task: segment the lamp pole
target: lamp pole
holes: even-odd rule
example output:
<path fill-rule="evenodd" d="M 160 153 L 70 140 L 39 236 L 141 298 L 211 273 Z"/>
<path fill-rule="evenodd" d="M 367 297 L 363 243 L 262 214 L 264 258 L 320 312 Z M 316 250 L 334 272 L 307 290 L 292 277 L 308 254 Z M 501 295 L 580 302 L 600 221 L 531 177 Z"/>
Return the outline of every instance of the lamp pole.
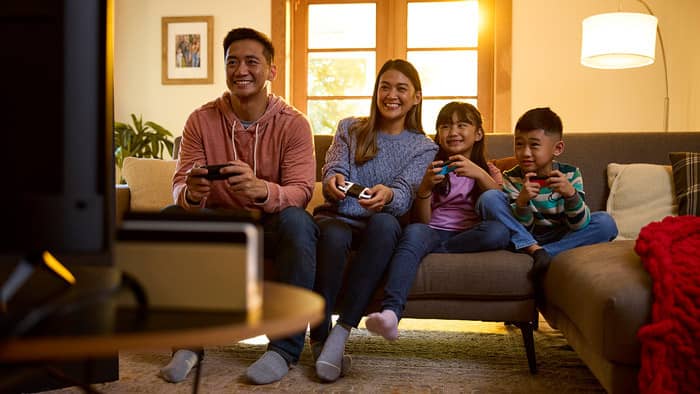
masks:
<path fill-rule="evenodd" d="M 664 109 L 664 131 L 668 132 L 669 128 L 669 109 L 670 105 L 668 76 L 666 56 L 665 53 L 665 49 L 659 25 L 657 23 L 657 28 L 656 33 L 659 40 L 661 51 L 663 63 L 665 86 Z M 644 6 L 649 14 L 653 16 L 656 16 L 648 5 L 644 0 L 636 0 Z"/>

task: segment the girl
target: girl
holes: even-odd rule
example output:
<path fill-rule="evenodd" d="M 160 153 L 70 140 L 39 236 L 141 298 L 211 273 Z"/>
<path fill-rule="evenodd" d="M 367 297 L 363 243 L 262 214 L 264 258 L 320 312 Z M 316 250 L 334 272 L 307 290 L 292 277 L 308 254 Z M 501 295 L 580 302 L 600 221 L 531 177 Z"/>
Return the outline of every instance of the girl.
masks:
<path fill-rule="evenodd" d="M 508 229 L 498 221 L 481 221 L 479 199 L 482 192 L 491 189 L 499 189 L 502 179 L 499 169 L 487 162 L 485 156 L 485 136 L 479 111 L 471 104 L 451 101 L 441 109 L 436 122 L 437 132 L 435 138 L 439 145 L 439 150 L 435 159 L 427 169 L 420 184 L 413 207 L 414 223 L 407 226 L 389 266 L 382 311 L 368 315 L 366 326 L 370 331 L 383 336 L 386 340 L 394 340 L 399 336 L 397 327 L 421 259 L 429 253 L 461 253 L 500 249 L 507 247 L 510 235 Z"/>
<path fill-rule="evenodd" d="M 347 118 L 340 121 L 333 142 L 329 148 L 323 170 L 323 191 L 326 202 L 314 212 L 320 231 L 317 249 L 317 266 L 315 291 L 325 297 L 326 305 L 326 320 L 311 331 L 312 352 L 316 358 L 316 371 L 322 381 L 334 381 L 340 377 L 345 343 L 352 327 L 357 326 L 393 254 L 401 233 L 398 217 L 408 213 L 425 168 L 435 155 L 438 147 L 424 135 L 421 122 L 421 85 L 417 71 L 408 61 L 396 59 L 387 61 L 380 70 L 375 82 L 369 118 Z M 357 252 L 347 268 L 346 277 L 347 291 L 339 307 L 340 315 L 337 323 L 330 332 L 330 317 L 336 303 L 336 297 L 342 283 L 348 254 L 352 246 Z M 354 192 L 354 187 L 345 194 L 346 181 L 368 188 L 362 196 Z"/>

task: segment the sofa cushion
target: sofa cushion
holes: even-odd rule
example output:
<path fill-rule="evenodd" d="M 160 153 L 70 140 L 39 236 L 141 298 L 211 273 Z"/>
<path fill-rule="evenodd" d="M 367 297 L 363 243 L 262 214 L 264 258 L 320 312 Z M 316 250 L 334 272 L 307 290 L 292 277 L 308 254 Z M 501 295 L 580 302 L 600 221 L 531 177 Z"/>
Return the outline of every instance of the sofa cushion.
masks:
<path fill-rule="evenodd" d="M 651 164 L 623 164 L 611 163 L 607 165 L 608 184 L 610 191 L 607 202 L 607 211 L 615 219 L 619 232 L 618 240 L 627 239 L 636 239 L 642 227 L 653 221 L 658 221 L 669 215 L 676 215 L 678 210 L 673 193 L 673 180 L 670 166 Z"/>
<path fill-rule="evenodd" d="M 561 329 L 575 329 L 585 340 L 583 346 L 592 347 L 595 353 L 603 355 L 606 359 L 626 364 L 640 365 L 640 344 L 636 335 L 639 328 L 651 320 L 651 278 L 633 249 L 635 241 L 625 240 L 574 248 L 558 254 L 553 260 L 544 278 L 544 292 L 546 303 L 544 314 L 548 322 Z M 570 333 L 564 332 L 568 338 Z"/>
<path fill-rule="evenodd" d="M 684 152 L 671 152 L 669 156 L 672 164 L 675 195 L 679 206 L 679 215 L 700 215 L 700 153 Z"/>
<path fill-rule="evenodd" d="M 173 203 L 172 190 L 172 180 L 175 170 L 177 160 L 167 160 L 127 157 L 123 163 L 122 174 L 130 190 L 130 211 L 158 211 Z"/>

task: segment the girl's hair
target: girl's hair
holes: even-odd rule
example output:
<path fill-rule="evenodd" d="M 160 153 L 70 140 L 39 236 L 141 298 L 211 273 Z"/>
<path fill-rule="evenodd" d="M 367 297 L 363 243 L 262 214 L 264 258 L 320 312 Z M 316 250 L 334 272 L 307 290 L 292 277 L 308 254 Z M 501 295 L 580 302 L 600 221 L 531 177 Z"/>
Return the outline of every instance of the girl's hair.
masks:
<path fill-rule="evenodd" d="M 483 124 L 482 117 L 479 111 L 476 107 L 469 103 L 453 101 L 445 105 L 440 111 L 437 117 L 435 141 L 439 147 L 438 151 L 436 155 L 436 160 L 447 160 L 449 155 L 439 143 L 440 133 L 439 126 L 445 124 L 452 125 L 452 118 L 453 114 L 457 114 L 459 121 L 465 122 L 471 125 L 475 126 L 476 131 L 481 131 L 482 135 L 481 140 L 475 141 L 473 145 L 469 159 L 483 169 L 490 173 L 487 165 L 486 154 L 486 145 L 485 140 L 486 136 L 483 130 Z M 449 194 L 450 190 L 450 176 L 445 176 L 444 180 L 435 186 L 435 190 L 438 194 L 445 195 Z M 474 190 L 480 195 L 482 191 L 476 186 Z"/>
<path fill-rule="evenodd" d="M 422 90 L 419 74 L 413 65 L 407 61 L 400 59 L 392 59 L 384 63 L 377 76 L 375 81 L 369 118 L 368 116 L 360 119 L 351 126 L 350 133 L 355 135 L 357 144 L 355 156 L 355 160 L 356 164 L 361 165 L 375 157 L 378 152 L 376 137 L 381 114 L 378 114 L 377 107 L 377 93 L 381 76 L 387 71 L 394 69 L 405 75 L 410 81 L 416 92 L 421 92 Z M 405 129 L 418 133 L 425 134 L 422 127 L 422 120 L 421 115 L 422 101 L 410 109 L 406 115 L 404 125 Z"/>

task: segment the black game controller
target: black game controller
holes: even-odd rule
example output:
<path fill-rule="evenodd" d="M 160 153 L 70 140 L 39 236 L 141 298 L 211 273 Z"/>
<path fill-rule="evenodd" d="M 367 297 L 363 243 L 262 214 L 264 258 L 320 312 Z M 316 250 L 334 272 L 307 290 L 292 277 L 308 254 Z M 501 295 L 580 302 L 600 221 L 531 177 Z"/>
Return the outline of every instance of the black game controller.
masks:
<path fill-rule="evenodd" d="M 200 168 L 205 168 L 208 170 L 207 174 L 195 175 L 191 176 L 203 177 L 209 180 L 224 180 L 229 178 L 229 177 L 237 175 L 236 173 L 222 173 L 219 171 L 223 168 L 232 165 L 229 163 L 225 163 L 227 164 L 223 164 L 207 165 Z"/>
<path fill-rule="evenodd" d="M 446 175 L 450 172 L 454 171 L 457 168 L 449 166 L 457 160 L 447 160 L 440 164 L 433 166 L 433 168 L 443 168 L 436 174 L 439 175 Z"/>
<path fill-rule="evenodd" d="M 549 177 L 547 176 L 532 176 L 529 178 L 530 182 L 531 182 L 539 184 L 540 187 L 542 187 L 546 186 L 547 181 Z"/>
<path fill-rule="evenodd" d="M 338 185 L 337 188 L 342 191 L 348 196 L 360 199 L 369 199 L 372 197 L 370 193 L 368 188 L 359 184 L 351 182 L 345 181 L 344 185 Z"/>

